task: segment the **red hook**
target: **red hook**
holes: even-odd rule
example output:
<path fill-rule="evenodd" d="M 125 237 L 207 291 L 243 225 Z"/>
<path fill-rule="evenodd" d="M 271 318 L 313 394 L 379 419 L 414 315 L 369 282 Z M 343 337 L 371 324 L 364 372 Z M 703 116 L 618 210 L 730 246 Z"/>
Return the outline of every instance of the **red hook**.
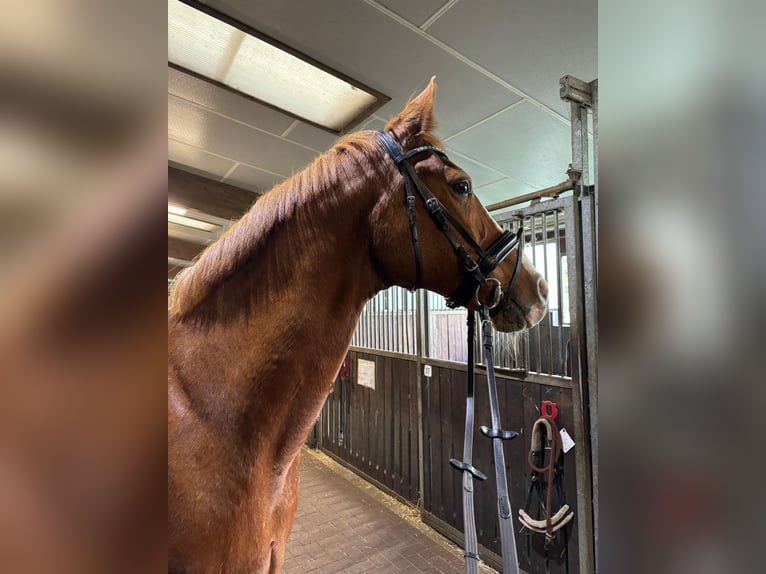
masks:
<path fill-rule="evenodd" d="M 554 420 L 557 418 L 558 413 L 557 404 L 551 401 L 545 400 L 541 402 L 541 411 L 542 415 L 550 418 Z"/>

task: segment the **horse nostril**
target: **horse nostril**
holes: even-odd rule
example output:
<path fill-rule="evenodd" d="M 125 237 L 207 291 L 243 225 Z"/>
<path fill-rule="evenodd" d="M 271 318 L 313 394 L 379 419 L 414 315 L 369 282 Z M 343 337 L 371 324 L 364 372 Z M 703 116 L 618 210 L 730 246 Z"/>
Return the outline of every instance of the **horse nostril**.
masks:
<path fill-rule="evenodd" d="M 538 294 L 540 298 L 543 302 L 547 301 L 548 293 L 548 287 L 547 283 L 544 278 L 540 277 L 537 284 L 538 288 Z"/>

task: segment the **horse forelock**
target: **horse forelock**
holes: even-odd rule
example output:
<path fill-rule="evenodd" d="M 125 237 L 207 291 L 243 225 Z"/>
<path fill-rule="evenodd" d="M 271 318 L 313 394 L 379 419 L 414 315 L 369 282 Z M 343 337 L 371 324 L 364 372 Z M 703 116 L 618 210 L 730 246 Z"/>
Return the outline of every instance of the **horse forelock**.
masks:
<path fill-rule="evenodd" d="M 338 202 L 340 196 L 360 175 L 369 176 L 374 170 L 383 153 L 368 130 L 341 137 L 330 150 L 319 156 L 303 170 L 279 184 L 263 195 L 243 217 L 226 231 L 217 241 L 202 252 L 193 266 L 185 269 L 176 276 L 169 298 L 169 312 L 182 317 L 204 304 L 216 290 L 246 266 L 268 243 L 268 239 L 277 227 L 291 219 L 300 208 L 309 218 L 313 211 Z M 301 226 L 297 226 L 291 233 L 301 233 Z"/>

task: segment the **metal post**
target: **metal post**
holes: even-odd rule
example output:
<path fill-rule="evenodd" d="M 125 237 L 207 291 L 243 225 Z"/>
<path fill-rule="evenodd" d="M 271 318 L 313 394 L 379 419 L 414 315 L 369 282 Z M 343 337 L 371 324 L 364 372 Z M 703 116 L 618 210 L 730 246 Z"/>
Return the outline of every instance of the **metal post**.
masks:
<path fill-rule="evenodd" d="M 593 192 L 581 195 L 581 204 L 583 239 L 583 267 L 582 271 L 584 290 L 586 350 L 590 433 L 594 523 L 594 536 L 596 569 L 598 570 L 598 537 L 599 533 L 598 506 L 598 393 L 598 325 L 597 321 L 598 235 L 598 194 L 597 147 L 594 148 L 594 171 Z M 591 83 L 594 136 L 594 145 L 597 146 L 597 106 L 598 99 L 597 80 Z"/>
<path fill-rule="evenodd" d="M 567 250 L 570 294 L 572 355 L 572 384 L 575 432 L 581 443 L 575 452 L 577 483 L 578 528 L 580 533 L 580 571 L 589 573 L 595 571 L 595 533 L 593 529 L 595 510 L 593 498 L 597 492 L 595 478 L 597 468 L 591 455 L 594 431 L 592 417 L 595 413 L 596 405 L 590 399 L 597 359 L 595 343 L 595 294 L 593 282 L 595 277 L 592 255 L 595 243 L 592 201 L 587 189 L 588 171 L 587 111 L 593 104 L 593 84 L 565 75 L 560 81 L 560 97 L 570 104 L 571 135 L 572 141 L 572 169 L 580 173 L 579 181 L 576 185 L 572 208 L 567 210 Z"/>
<path fill-rule="evenodd" d="M 580 573 L 594 573 L 593 547 L 592 509 L 590 444 L 586 413 L 587 389 L 587 375 L 583 358 L 585 346 L 585 337 L 583 325 L 583 301 L 581 276 L 579 272 L 582 260 L 580 219 L 577 198 L 573 196 L 571 205 L 566 211 L 566 235 L 570 313 L 570 328 L 572 372 L 572 394 L 574 429 L 577 445 L 574 450 L 575 468 L 577 487 L 577 511 L 576 516 L 578 527 Z"/>

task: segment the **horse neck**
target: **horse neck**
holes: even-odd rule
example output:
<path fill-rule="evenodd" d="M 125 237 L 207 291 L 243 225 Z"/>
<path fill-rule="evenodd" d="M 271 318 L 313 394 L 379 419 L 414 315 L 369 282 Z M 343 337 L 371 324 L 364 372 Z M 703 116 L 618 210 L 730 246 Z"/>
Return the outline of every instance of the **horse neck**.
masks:
<path fill-rule="evenodd" d="M 259 292 L 241 307 L 237 316 L 224 313 L 209 326 L 199 331 L 198 343 L 206 348 L 185 372 L 195 374 L 196 404 L 201 405 L 207 419 L 240 442 L 243 449 L 261 461 L 265 455 L 273 466 L 288 465 L 299 449 L 319 413 L 348 347 L 360 313 L 366 301 L 384 286 L 376 274 L 370 258 L 370 214 L 375 200 L 361 201 L 357 193 L 340 195 L 330 208 L 314 211 L 299 209 L 273 232 L 266 248 L 234 280 L 243 285 L 226 285 L 226 291 L 233 294 L 254 285 Z"/>

